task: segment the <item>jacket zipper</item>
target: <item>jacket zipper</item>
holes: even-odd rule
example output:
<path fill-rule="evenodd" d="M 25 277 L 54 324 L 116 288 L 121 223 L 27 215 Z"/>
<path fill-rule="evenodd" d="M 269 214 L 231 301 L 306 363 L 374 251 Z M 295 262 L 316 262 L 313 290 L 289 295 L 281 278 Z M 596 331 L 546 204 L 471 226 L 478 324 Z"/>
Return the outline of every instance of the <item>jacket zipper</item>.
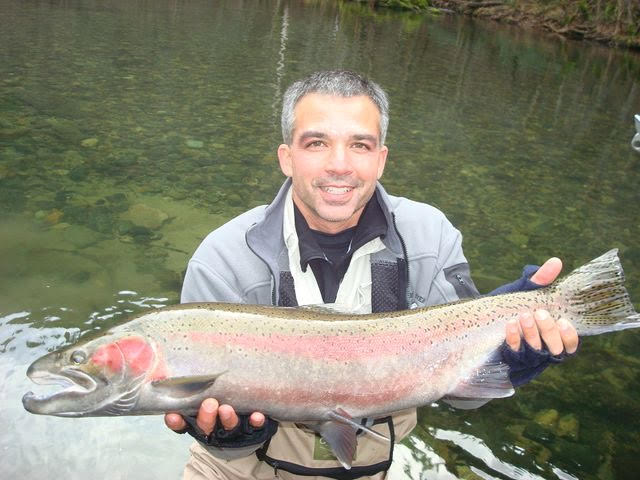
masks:
<path fill-rule="evenodd" d="M 394 228 L 399 238 L 403 254 L 404 259 L 406 264 L 406 290 L 405 295 L 407 302 L 408 308 L 412 309 L 417 307 L 410 292 L 411 292 L 409 264 L 407 251 L 405 242 L 403 238 L 398 229 L 396 221 L 395 213 L 391 212 L 391 215 Z"/>

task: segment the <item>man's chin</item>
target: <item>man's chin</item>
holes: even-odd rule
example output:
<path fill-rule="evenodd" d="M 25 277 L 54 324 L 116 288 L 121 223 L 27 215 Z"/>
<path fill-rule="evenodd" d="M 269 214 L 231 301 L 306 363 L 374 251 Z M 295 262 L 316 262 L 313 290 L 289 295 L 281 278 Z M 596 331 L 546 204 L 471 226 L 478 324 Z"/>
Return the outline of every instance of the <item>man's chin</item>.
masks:
<path fill-rule="evenodd" d="M 346 225 L 342 228 L 348 228 L 356 225 L 362 210 L 354 211 L 354 208 L 345 208 L 342 205 L 341 208 L 324 208 L 318 211 L 317 212 L 319 217 L 322 221 L 336 226 L 341 225 Z"/>

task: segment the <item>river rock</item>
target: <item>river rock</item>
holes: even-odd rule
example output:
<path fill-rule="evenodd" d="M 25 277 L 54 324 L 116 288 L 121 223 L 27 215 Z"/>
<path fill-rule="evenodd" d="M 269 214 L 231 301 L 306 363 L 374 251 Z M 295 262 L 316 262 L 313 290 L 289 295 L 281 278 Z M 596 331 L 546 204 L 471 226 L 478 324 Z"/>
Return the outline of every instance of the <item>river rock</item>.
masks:
<path fill-rule="evenodd" d="M 160 210 L 144 204 L 135 204 L 121 216 L 121 221 L 129 221 L 135 225 L 147 228 L 147 229 L 154 230 L 160 228 L 169 217 L 166 213 Z"/>
<path fill-rule="evenodd" d="M 523 434 L 524 437 L 535 442 L 546 444 L 550 443 L 554 440 L 555 436 L 554 432 L 547 426 L 542 425 L 535 422 L 529 422 L 525 428 Z"/>
<path fill-rule="evenodd" d="M 482 477 L 474 472 L 468 465 L 459 465 L 456 470 L 457 477 L 462 480 L 483 480 L 484 477 Z"/>
<path fill-rule="evenodd" d="M 6 128 L 0 127 L 0 140 L 13 140 L 20 137 L 24 136 L 28 134 L 30 130 L 28 128 L 24 127 Z"/>
<path fill-rule="evenodd" d="M 83 249 L 95 245 L 105 238 L 93 230 L 92 230 L 84 226 L 76 225 L 72 225 L 62 231 L 62 243 L 66 248 Z"/>
<path fill-rule="evenodd" d="M 551 429 L 555 428 L 558 421 L 559 415 L 558 411 L 554 409 L 546 409 L 538 412 L 534 417 L 534 422 L 539 425 Z"/>
<path fill-rule="evenodd" d="M 50 129 L 51 132 L 57 137 L 71 144 L 75 143 L 81 140 L 84 136 L 77 123 L 71 120 L 59 117 L 49 117 L 44 122 Z"/>
<path fill-rule="evenodd" d="M 44 219 L 48 224 L 53 225 L 59 223 L 64 214 L 61 210 L 54 208 L 53 210 L 44 217 Z"/>
<path fill-rule="evenodd" d="M 578 440 L 579 426 L 579 422 L 576 416 L 572 414 L 567 414 L 559 419 L 557 425 L 557 434 L 562 437 L 568 438 L 572 440 Z"/>
<path fill-rule="evenodd" d="M 92 137 L 91 138 L 87 138 L 81 141 L 81 145 L 86 148 L 92 148 L 96 146 L 99 142 L 98 138 Z"/>
<path fill-rule="evenodd" d="M 194 149 L 202 149 L 204 145 L 204 142 L 200 140 L 196 140 L 190 139 L 186 141 L 187 148 L 188 147 Z"/>

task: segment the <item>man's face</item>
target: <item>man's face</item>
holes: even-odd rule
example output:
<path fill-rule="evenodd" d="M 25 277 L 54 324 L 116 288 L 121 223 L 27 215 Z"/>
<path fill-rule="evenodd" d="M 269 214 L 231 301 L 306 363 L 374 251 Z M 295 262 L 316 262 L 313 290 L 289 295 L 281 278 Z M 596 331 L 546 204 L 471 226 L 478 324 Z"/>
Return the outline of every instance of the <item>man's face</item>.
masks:
<path fill-rule="evenodd" d="M 328 233 L 335 233 L 356 225 L 364 207 L 374 192 L 376 181 L 382 176 L 388 150 L 379 143 L 380 134 L 379 129 L 380 114 L 374 103 L 366 96 L 342 97 L 313 93 L 303 97 L 295 107 L 295 125 L 291 145 L 279 145 L 278 154 L 281 169 L 286 176 L 293 178 L 293 200 L 309 224 L 310 228 Z"/>

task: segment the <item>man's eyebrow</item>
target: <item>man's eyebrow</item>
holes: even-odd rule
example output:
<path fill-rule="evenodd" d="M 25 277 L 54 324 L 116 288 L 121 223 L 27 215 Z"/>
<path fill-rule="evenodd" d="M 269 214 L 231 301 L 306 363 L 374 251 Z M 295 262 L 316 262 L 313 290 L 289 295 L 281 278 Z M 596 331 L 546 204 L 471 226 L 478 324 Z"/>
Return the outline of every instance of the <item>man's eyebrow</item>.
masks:
<path fill-rule="evenodd" d="M 303 141 L 309 138 L 320 138 L 322 139 L 327 138 L 327 134 L 319 131 L 304 131 L 300 136 L 298 140 L 302 142 Z"/>
<path fill-rule="evenodd" d="M 362 141 L 364 140 L 369 141 L 375 144 L 377 144 L 378 140 L 378 137 L 373 135 L 367 134 L 355 134 L 350 137 L 354 140 L 358 141 Z"/>

